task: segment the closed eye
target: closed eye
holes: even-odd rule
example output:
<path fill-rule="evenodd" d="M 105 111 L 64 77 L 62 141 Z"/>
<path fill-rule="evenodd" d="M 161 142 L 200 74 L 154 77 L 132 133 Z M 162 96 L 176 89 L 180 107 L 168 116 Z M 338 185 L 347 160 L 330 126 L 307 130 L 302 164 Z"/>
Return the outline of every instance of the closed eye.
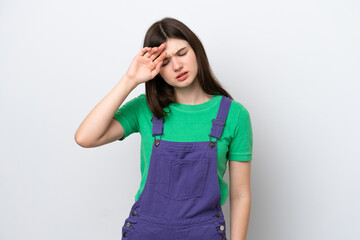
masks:
<path fill-rule="evenodd" d="M 187 54 L 187 52 L 186 52 L 182 54 L 179 54 L 179 56 L 183 56 Z M 161 66 L 163 67 L 167 65 L 169 61 L 164 64 Z"/>

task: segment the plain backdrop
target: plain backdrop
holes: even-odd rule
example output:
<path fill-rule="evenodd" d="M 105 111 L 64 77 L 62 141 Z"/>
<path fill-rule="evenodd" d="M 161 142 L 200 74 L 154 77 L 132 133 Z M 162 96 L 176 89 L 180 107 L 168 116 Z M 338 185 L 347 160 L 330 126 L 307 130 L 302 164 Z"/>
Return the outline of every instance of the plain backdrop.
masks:
<path fill-rule="evenodd" d="M 0 0 L 0 7 L 0 154 L 0 240 L 75 240 L 121 239 L 121 229 L 133 203 L 140 183 L 140 134 L 130 135 L 123 143 L 118 141 L 96 148 L 81 148 L 74 140 L 74 135 L 81 122 L 93 108 L 116 84 L 125 73 L 132 59 L 142 47 L 145 32 L 152 23 L 166 17 L 173 17 L 182 21 L 194 31 L 203 43 L 215 75 L 236 100 L 244 105 L 250 113 L 254 137 L 251 183 L 252 201 L 248 240 L 317 240 L 360 239 L 359 169 L 360 75 L 360 2 L 355 0 L 241 1 L 88 1 L 74 0 L 50 1 Z M 230 239 L 229 198 L 223 208 L 226 215 L 227 235 Z M 144 92 L 144 85 L 140 85 L 127 97 L 126 102 Z"/>

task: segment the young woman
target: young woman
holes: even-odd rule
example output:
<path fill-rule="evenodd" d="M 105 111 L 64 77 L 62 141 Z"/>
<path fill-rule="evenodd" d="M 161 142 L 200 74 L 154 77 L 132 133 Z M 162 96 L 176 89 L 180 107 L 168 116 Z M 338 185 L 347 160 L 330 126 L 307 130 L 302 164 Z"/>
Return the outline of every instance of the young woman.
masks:
<path fill-rule="evenodd" d="M 250 216 L 250 165 L 252 157 L 252 132 L 249 111 L 240 103 L 235 101 L 215 78 L 211 71 L 204 48 L 197 36 L 183 23 L 173 18 L 165 18 L 154 23 L 147 31 L 144 42 L 144 48 L 135 56 L 126 73 L 118 83 L 88 115 L 75 133 L 75 141 L 82 147 L 97 147 L 117 140 L 121 141 L 134 132 L 141 132 L 141 183 L 130 212 L 122 227 L 122 239 L 137 240 L 205 240 L 226 239 L 226 226 L 222 206 L 230 194 L 230 231 L 232 240 L 245 240 Z M 132 90 L 144 82 L 147 93 L 141 94 L 122 105 L 125 99 Z M 227 167 L 229 161 L 230 188 L 223 178 Z"/>

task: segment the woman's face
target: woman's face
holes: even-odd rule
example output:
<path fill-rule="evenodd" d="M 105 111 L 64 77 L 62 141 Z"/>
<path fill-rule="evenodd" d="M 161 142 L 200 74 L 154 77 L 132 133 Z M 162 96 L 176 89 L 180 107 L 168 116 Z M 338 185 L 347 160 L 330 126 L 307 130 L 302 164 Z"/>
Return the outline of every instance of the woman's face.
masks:
<path fill-rule="evenodd" d="M 166 46 L 164 50 L 167 53 L 160 70 L 160 74 L 163 79 L 170 85 L 176 88 L 177 87 L 181 88 L 190 86 L 192 84 L 197 81 L 196 77 L 198 72 L 198 67 L 196 57 L 194 51 L 186 40 L 179 39 L 173 38 L 169 38 L 166 42 Z M 183 75 L 179 77 L 179 75 Z M 182 74 L 185 73 L 185 75 Z"/>

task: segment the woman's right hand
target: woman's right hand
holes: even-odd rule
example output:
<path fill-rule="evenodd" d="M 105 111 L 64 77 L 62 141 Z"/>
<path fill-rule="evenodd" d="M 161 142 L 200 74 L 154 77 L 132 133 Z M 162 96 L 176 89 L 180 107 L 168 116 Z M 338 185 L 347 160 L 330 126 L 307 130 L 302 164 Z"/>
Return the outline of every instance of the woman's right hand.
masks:
<path fill-rule="evenodd" d="M 162 52 L 165 49 L 166 43 L 162 43 L 159 47 L 144 47 L 134 58 L 130 65 L 126 74 L 128 78 L 133 80 L 137 84 L 139 84 L 150 80 L 154 78 L 160 71 L 161 65 L 162 67 L 163 60 L 166 56 L 166 52 Z"/>

